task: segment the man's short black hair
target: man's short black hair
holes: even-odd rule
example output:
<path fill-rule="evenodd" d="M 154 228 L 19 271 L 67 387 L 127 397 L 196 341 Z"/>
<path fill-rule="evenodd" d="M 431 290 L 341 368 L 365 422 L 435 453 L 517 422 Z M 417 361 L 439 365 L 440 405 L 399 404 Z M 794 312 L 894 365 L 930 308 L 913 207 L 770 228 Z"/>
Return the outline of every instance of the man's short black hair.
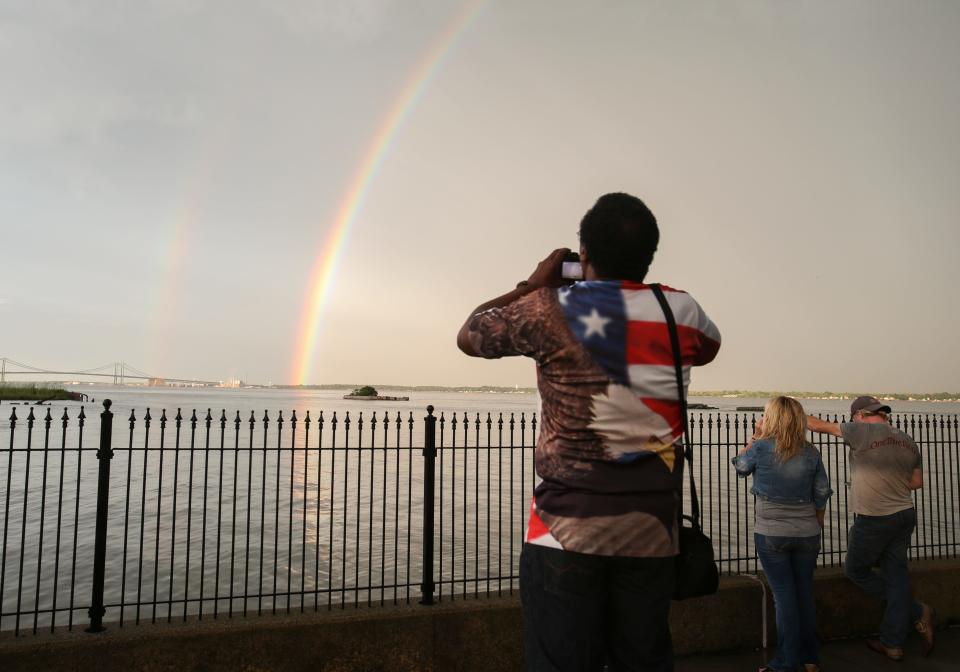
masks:
<path fill-rule="evenodd" d="M 659 242 L 659 232 L 656 219 L 647 206 L 638 198 L 625 193 L 610 193 L 600 197 L 594 205 L 584 216 L 581 222 L 579 234 L 581 243 L 595 272 L 602 278 L 643 282 Z"/>

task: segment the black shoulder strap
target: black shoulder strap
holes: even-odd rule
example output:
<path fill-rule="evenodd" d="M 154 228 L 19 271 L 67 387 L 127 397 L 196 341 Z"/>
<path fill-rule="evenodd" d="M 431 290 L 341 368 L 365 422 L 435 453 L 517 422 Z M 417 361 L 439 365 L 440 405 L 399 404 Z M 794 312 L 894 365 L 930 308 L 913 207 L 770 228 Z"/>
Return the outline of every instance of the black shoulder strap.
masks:
<path fill-rule="evenodd" d="M 675 319 L 671 309 L 659 285 L 655 283 L 649 285 L 664 312 L 671 342 L 680 407 L 681 417 L 683 424 L 684 450 L 684 456 L 687 463 L 691 493 L 692 518 L 695 525 L 699 528 L 700 510 L 693 473 L 693 452 L 690 444 L 687 411 L 687 404 L 684 392 L 680 344 Z"/>

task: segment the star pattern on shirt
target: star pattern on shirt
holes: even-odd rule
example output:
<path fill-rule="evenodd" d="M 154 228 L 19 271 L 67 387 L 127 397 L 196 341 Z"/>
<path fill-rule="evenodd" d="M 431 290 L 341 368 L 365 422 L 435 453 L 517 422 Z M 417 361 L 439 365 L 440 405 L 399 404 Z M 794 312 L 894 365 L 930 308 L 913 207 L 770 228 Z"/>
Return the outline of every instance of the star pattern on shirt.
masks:
<path fill-rule="evenodd" d="M 602 338 L 606 338 L 605 329 L 606 325 L 611 321 L 611 318 L 607 318 L 600 315 L 596 308 L 593 308 L 588 316 L 579 316 L 578 319 L 585 325 L 586 329 L 584 335 L 584 339 L 596 334 Z"/>

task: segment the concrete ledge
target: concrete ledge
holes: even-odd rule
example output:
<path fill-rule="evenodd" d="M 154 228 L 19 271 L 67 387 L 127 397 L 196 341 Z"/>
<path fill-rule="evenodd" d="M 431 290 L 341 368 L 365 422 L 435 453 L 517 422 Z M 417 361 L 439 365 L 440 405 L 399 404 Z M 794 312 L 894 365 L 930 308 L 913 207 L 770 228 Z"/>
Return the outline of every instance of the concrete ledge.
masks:
<path fill-rule="evenodd" d="M 720 591 L 714 596 L 674 603 L 671 613 L 671 627 L 676 652 L 680 655 L 706 652 L 761 647 L 763 631 L 763 588 L 756 580 L 740 577 L 722 578 Z M 844 576 L 841 567 L 817 569 L 815 584 L 818 630 L 822 640 L 838 639 L 874 633 L 882 615 L 881 606 L 869 598 Z M 940 622 L 960 620 L 960 559 L 912 562 L 910 568 L 912 589 L 916 599 L 931 603 L 936 609 Z M 766 588 L 767 643 L 774 645 L 776 640 L 775 611 L 771 592 Z"/>
<path fill-rule="evenodd" d="M 5 672 L 41 670 L 149 670 L 240 670 L 251 672 L 262 670 L 332 672 L 353 670 L 376 671 L 523 670 L 522 619 L 518 597 L 451 600 L 431 607 L 415 606 L 348 609 L 300 615 L 190 621 L 185 623 L 119 627 L 108 623 L 108 632 L 93 635 L 78 631 L 19 636 L 0 634 L 0 668 Z M 761 646 L 763 591 L 758 581 L 740 577 L 723 578 L 718 595 L 674 604 L 670 618 L 677 655 Z M 816 585 L 819 629 L 824 640 L 866 634 L 873 630 L 880 618 L 880 607 L 867 599 L 836 569 L 818 570 Z M 960 561 L 954 560 L 916 562 L 910 566 L 915 596 L 934 605 L 942 620 L 960 620 Z M 773 603 L 767 590 L 768 641 L 775 641 Z"/>
<path fill-rule="evenodd" d="M 425 607 L 419 605 L 345 609 L 328 612 L 212 620 L 120 627 L 107 622 L 107 632 L 92 635 L 79 630 L 13 637 L 7 632 L 0 637 L 0 671 L 11 672 L 46 670 L 144 671 L 224 670 L 337 672 L 341 671 L 470 670 L 522 670 L 522 617 L 518 597 L 464 600 Z"/>

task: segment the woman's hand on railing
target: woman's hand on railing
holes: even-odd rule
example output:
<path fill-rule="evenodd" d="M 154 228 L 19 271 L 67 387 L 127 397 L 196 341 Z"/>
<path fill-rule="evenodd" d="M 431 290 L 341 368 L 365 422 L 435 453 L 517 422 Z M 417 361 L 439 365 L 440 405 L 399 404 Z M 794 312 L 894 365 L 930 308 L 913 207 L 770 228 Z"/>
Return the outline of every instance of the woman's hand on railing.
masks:
<path fill-rule="evenodd" d="M 759 439 L 762 433 L 763 417 L 763 416 L 755 423 L 753 435 L 747 441 L 745 446 L 740 450 L 738 454 L 742 454 L 748 450 L 752 445 L 755 441 Z"/>

